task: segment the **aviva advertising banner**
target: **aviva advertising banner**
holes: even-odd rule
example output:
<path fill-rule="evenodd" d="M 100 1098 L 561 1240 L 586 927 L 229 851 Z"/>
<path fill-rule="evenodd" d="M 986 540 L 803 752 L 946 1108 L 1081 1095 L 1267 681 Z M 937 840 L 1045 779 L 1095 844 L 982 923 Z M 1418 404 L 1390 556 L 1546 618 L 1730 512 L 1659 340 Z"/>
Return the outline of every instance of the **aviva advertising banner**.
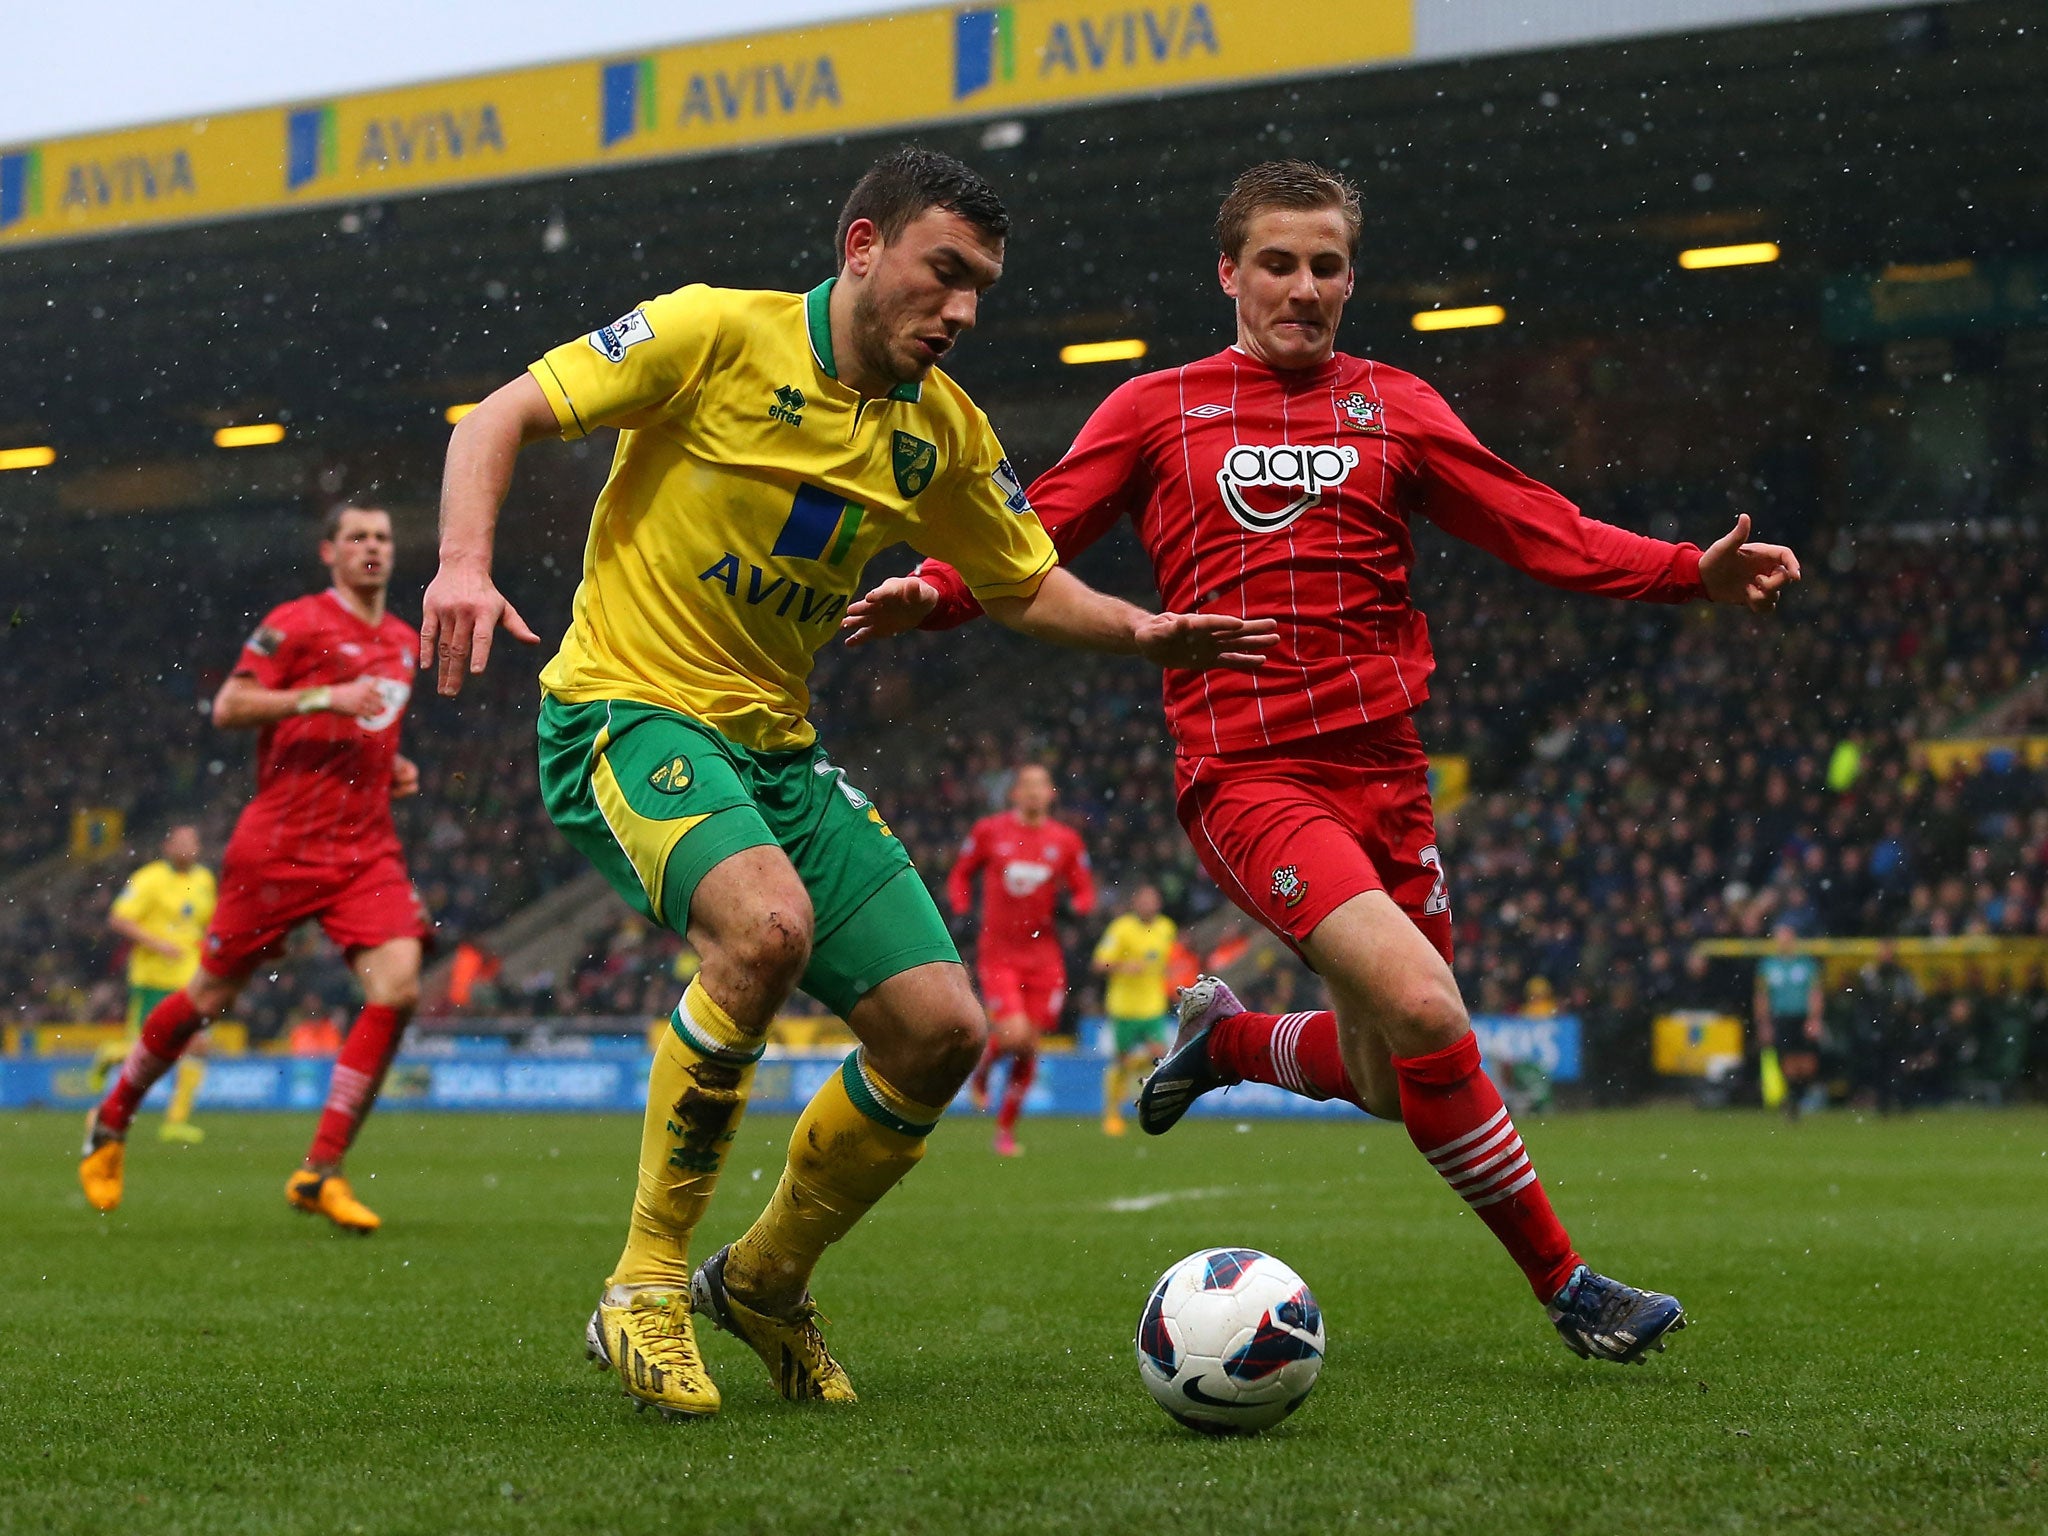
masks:
<path fill-rule="evenodd" d="M 1009 4 L 950 7 L 696 44 L 626 58 L 592 60 L 0 148 L 0 246 L 410 194 L 643 161 L 1072 104 L 1364 67 L 1412 54 L 1414 0 L 1354 0 L 1318 9 L 1310 26 L 1278 26 L 1266 0 L 1016 0 Z"/>

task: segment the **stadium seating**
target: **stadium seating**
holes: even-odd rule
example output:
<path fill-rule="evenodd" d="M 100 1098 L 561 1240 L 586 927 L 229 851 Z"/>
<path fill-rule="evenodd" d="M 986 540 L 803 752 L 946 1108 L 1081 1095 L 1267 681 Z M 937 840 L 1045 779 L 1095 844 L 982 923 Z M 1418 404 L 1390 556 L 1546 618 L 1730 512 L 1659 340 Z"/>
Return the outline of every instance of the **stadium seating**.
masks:
<path fill-rule="evenodd" d="M 1649 1013 L 1675 1005 L 1746 1009 L 1747 970 L 1691 958 L 1695 941 L 1793 924 L 1802 935 L 2048 935 L 2048 769 L 1996 751 L 1943 777 L 1925 767 L 1915 743 L 1958 733 L 2048 662 L 2048 597 L 2028 575 L 2045 564 L 2038 538 L 2014 534 L 1988 542 L 1834 538 L 1809 552 L 1808 579 L 1779 619 L 1606 602 L 1550 592 L 1450 541 L 1426 535 L 1416 585 L 1440 655 L 1435 697 L 1419 718 L 1428 745 L 1470 758 L 1476 792 L 1444 833 L 1459 933 L 1458 972 L 1475 1011 L 1513 1012 L 1537 978 L 1602 1039 L 1615 1082 L 1639 1082 Z M 1057 764 L 1064 810 L 1084 828 L 1109 885 L 1157 882 L 1176 916 L 1196 921 L 1221 905 L 1173 818 L 1171 756 L 1153 675 L 1129 661 L 1042 650 L 985 623 L 948 635 L 908 637 L 864 656 L 827 651 L 814 688 L 827 740 L 852 779 L 874 795 L 935 884 L 972 820 L 1000 801 L 1007 766 L 1029 756 Z M 167 650 L 164 612 L 141 603 L 106 625 L 107 645 L 84 652 L 53 626 L 23 626 L 0 666 L 40 733 L 8 746 L 23 799 L 0 835 L 11 870 L 60 853 L 76 804 L 120 806 L 144 847 L 169 815 L 199 814 L 214 858 L 246 790 L 248 741 L 210 728 L 201 709 L 251 612 L 214 612 Z M 457 706 L 417 694 L 406 745 L 427 772 L 401 823 L 422 892 L 451 940 L 474 939 L 582 867 L 539 808 L 530 737 L 535 656 L 507 651 Z M 116 955 L 102 913 L 123 866 L 110 862 L 81 877 L 15 878 L 0 917 L 0 970 L 11 1023 L 117 1012 Z M 672 1002 L 678 944 L 624 921 L 563 975 L 500 975 L 475 992 L 471 1012 L 656 1014 Z M 346 993 L 346 978 L 310 936 L 250 993 L 247 1011 L 259 1037 Z M 220 605 L 293 589 L 290 572 L 263 570 Z M 2022 698 L 1999 722 L 2007 734 L 2037 727 Z M 1129 566 L 1110 558 L 1096 577 L 1136 587 Z"/>

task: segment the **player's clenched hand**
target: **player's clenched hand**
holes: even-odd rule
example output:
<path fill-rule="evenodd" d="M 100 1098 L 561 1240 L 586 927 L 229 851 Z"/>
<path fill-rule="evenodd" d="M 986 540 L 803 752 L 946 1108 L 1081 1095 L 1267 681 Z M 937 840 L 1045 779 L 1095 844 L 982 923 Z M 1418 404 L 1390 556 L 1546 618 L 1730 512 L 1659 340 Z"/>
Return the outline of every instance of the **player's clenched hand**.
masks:
<path fill-rule="evenodd" d="M 889 579 L 849 605 L 841 626 L 842 637 L 848 646 L 857 647 L 876 640 L 890 638 L 916 628 L 938 606 L 939 594 L 936 588 L 919 578 L 908 576 Z"/>
<path fill-rule="evenodd" d="M 374 678 L 363 676 L 344 684 L 329 686 L 326 710 L 358 719 L 374 717 L 385 708 L 385 702 Z"/>
<path fill-rule="evenodd" d="M 423 598 L 420 637 L 420 668 L 437 668 L 437 692 L 451 698 L 459 693 L 465 673 L 481 674 L 487 665 L 494 630 L 501 624 L 507 633 L 526 644 L 539 644 L 539 637 L 494 586 L 487 572 L 472 566 L 443 563 Z"/>
<path fill-rule="evenodd" d="M 1733 529 L 1701 554 L 1699 575 L 1711 601 L 1718 603 L 1740 603 L 1757 613 L 1775 609 L 1784 587 L 1802 578 L 1799 563 L 1790 548 L 1747 541 L 1752 526 L 1748 514 L 1740 514 Z"/>
<path fill-rule="evenodd" d="M 1270 619 L 1246 619 L 1228 615 L 1159 613 L 1147 616 L 1137 627 L 1136 636 L 1139 654 L 1156 665 L 1167 669 L 1253 671 L 1264 664 L 1267 652 L 1278 642 L 1277 623 Z"/>
<path fill-rule="evenodd" d="M 419 792 L 421 781 L 420 771 L 416 763 L 402 755 L 395 755 L 392 763 L 391 794 L 394 799 L 406 798 Z"/>

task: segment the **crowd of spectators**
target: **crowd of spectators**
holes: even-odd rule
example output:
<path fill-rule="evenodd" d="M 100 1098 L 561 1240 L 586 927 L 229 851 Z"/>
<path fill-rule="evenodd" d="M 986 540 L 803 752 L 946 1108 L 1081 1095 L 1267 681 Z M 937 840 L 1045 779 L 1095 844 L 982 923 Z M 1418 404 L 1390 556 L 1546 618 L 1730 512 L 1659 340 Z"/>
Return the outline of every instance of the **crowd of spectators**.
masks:
<path fill-rule="evenodd" d="M 1784 922 L 1806 937 L 1851 934 L 2048 936 L 2048 768 L 1999 752 L 1948 778 L 1928 769 L 1915 743 L 1957 730 L 2048 665 L 2048 592 L 2039 537 L 2016 532 L 1986 543 L 1823 539 L 1809 552 L 1807 578 L 1777 617 L 1618 603 L 1551 592 L 1448 540 L 1425 538 L 1415 590 L 1430 619 L 1440 670 L 1418 721 L 1431 751 L 1468 756 L 1476 793 L 1442 831 L 1458 933 L 1457 972 L 1475 1011 L 1514 1011 L 1533 982 L 1587 1019 L 1590 1033 L 1635 1041 L 1653 1010 L 1699 1002 L 1715 983 L 1692 949 L 1703 937 L 1760 935 Z M 1063 813 L 1083 829 L 1111 894 L 1150 881 L 1184 924 L 1222 906 L 1172 814 L 1172 757 L 1153 673 L 1136 662 L 1042 649 L 982 622 L 947 635 L 914 635 L 861 655 L 828 648 L 815 681 L 819 721 L 849 779 L 873 795 L 937 889 L 972 820 L 1000 806 L 1011 766 L 1027 758 L 1055 765 Z M 214 854 L 248 788 L 249 739 L 212 730 L 201 709 L 258 608 L 204 612 L 167 645 L 161 610 L 115 595 L 91 648 L 48 625 L 19 625 L 0 652 L 0 682 L 15 689 L 33 726 L 10 744 L 24 791 L 0 829 L 10 871 L 60 849 L 75 804 L 118 804 L 151 833 L 173 814 L 198 814 Z M 530 739 L 536 656 L 507 649 L 456 705 L 416 693 L 405 746 L 426 768 L 424 794 L 401 807 L 401 826 L 424 898 L 451 942 L 475 938 L 583 866 L 541 811 Z M 0 911 L 0 975 L 12 1020 L 90 1011 L 112 995 L 117 956 L 102 919 L 119 868 L 52 885 L 51 901 L 17 890 Z M 559 975 L 493 977 L 471 1006 L 523 1013 L 661 1013 L 672 1003 L 681 946 L 625 921 Z M 249 995 L 259 1032 L 346 998 L 347 979 L 311 936 Z M 239 573 L 237 592 L 287 596 L 306 576 L 285 568 Z M 1089 574 L 1137 592 L 1143 579 L 1125 557 Z M 1296 1003 L 1314 983 L 1274 979 Z M 1092 932 L 1073 931 L 1076 976 Z"/>

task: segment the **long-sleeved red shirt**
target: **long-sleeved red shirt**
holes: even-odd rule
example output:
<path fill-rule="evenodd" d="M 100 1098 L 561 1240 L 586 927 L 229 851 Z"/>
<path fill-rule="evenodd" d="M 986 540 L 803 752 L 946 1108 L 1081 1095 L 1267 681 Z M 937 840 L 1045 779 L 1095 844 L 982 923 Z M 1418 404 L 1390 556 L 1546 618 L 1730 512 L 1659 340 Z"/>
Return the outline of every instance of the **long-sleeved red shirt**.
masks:
<path fill-rule="evenodd" d="M 1096 890 L 1084 842 L 1074 829 L 1048 817 L 1029 823 L 1010 810 L 983 818 L 974 825 L 951 870 L 948 881 L 949 900 L 956 914 L 964 915 L 971 909 L 979 876 L 982 912 L 978 954 L 985 963 L 992 958 L 1021 959 L 1048 950 L 1055 960 L 1060 952 L 1053 914 L 1058 896 L 1064 890 L 1077 917 L 1093 912 Z"/>
<path fill-rule="evenodd" d="M 1163 675 L 1167 720 L 1182 753 L 1201 755 L 1269 746 L 1400 715 L 1426 699 L 1434 663 L 1425 619 L 1409 599 L 1415 513 L 1542 581 L 1574 590 L 1674 604 L 1702 597 L 1698 546 L 1654 540 L 1583 516 L 1573 503 L 1488 452 L 1430 385 L 1397 368 L 1340 353 L 1314 371 L 1277 371 L 1234 347 L 1203 360 L 1127 381 L 1098 408 L 1063 459 L 1034 483 L 1028 494 L 1063 559 L 1072 559 L 1125 516 L 1133 517 L 1167 610 L 1276 618 L 1280 641 L 1256 673 L 1168 671 Z M 924 628 L 949 628 L 980 612 L 957 572 L 928 560 L 917 571 L 942 594 Z"/>

